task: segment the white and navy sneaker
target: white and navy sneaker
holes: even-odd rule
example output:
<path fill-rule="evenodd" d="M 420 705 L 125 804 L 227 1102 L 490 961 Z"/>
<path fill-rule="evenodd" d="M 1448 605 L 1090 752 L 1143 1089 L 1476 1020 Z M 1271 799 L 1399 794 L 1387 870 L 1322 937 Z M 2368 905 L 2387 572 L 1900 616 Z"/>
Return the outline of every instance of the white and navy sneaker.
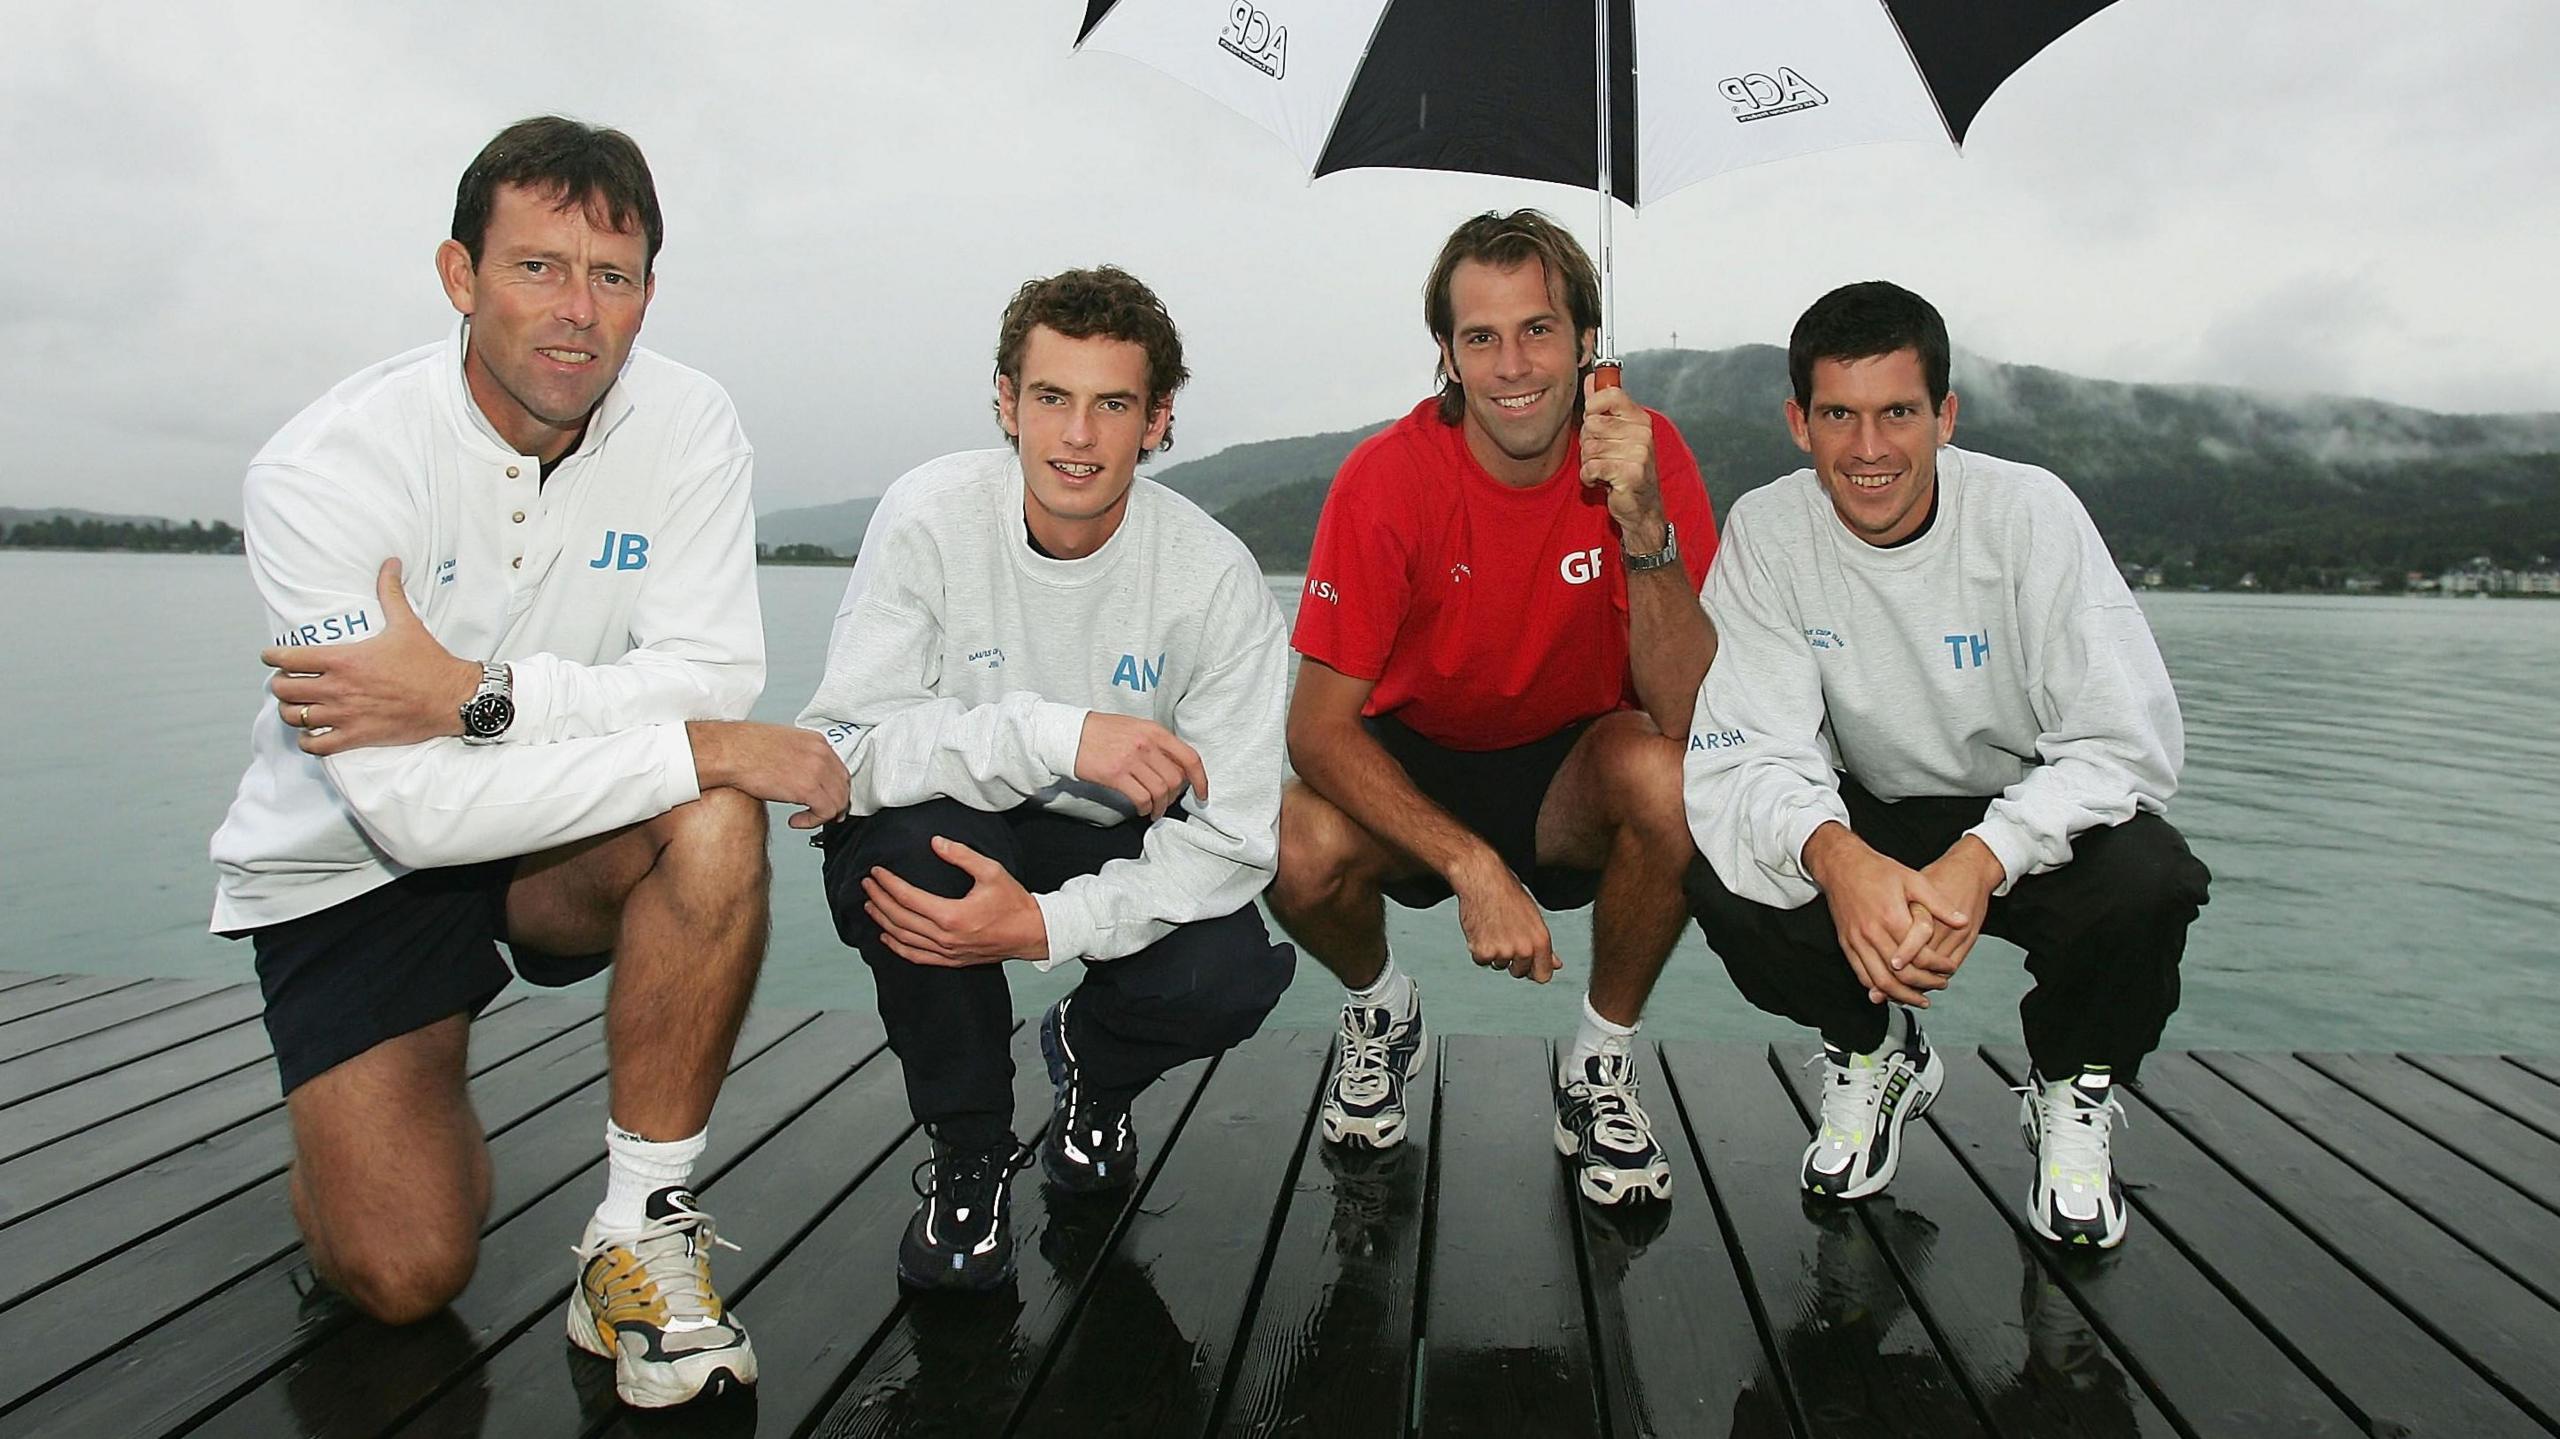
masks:
<path fill-rule="evenodd" d="M 1636 1098 L 1637 1083 L 1632 1054 L 1614 1044 L 1583 1060 L 1582 1073 L 1569 1079 L 1560 1073 L 1556 1079 L 1554 1141 L 1559 1152 L 1575 1161 L 1579 1191 L 1594 1202 L 1606 1205 L 1668 1200 L 1671 1178 L 1665 1155 L 1653 1137 L 1650 1120 Z"/>
<path fill-rule="evenodd" d="M 1041 1046 L 1054 1091 L 1053 1117 L 1039 1149 L 1044 1170 L 1058 1186 L 1081 1194 L 1126 1188 L 1135 1178 L 1138 1148 L 1128 1109 L 1128 1097 L 1098 1093 L 1086 1081 L 1067 1023 L 1075 995 L 1070 994 L 1052 1005 L 1042 1019 Z"/>
<path fill-rule="evenodd" d="M 2121 1184 L 2111 1169 L 2111 1132 L 2113 1121 L 2126 1115 L 2120 1100 L 2111 1094 L 2111 1075 L 2106 1067 L 2091 1065 L 2071 1080 L 2047 1081 L 2031 1074 L 2029 1084 L 2021 1088 L 2021 1131 L 2029 1148 L 2037 1153 L 2036 1173 L 2027 1208 L 2031 1227 L 2045 1239 L 2073 1246 L 2113 1247 L 2123 1241 L 2129 1222 Z"/>
<path fill-rule="evenodd" d="M 902 1283 L 917 1289 L 993 1290 L 1013 1278 L 1016 1271 L 1010 1200 L 1010 1177 L 1029 1161 L 1019 1145 L 1007 1134 L 999 1145 L 960 1147 L 935 1136 L 933 1157 L 917 1166 L 915 1184 L 922 1200 L 902 1237 L 896 1270 Z M 929 1184 L 921 1178 L 927 1167 L 933 1172 Z"/>
<path fill-rule="evenodd" d="M 1419 985 L 1411 985 L 1405 1012 L 1399 1015 L 1385 1007 L 1346 1003 L 1336 1049 L 1320 1108 L 1320 1123 L 1326 1141 L 1385 1150 L 1402 1142 L 1406 1133 L 1405 1087 L 1420 1075 L 1427 1062 L 1429 1043 L 1419 1004 Z"/>
<path fill-rule="evenodd" d="M 625 1404 L 660 1409 L 755 1383 L 757 1360 L 743 1327 L 726 1309 L 709 1276 L 709 1251 L 714 1247 L 738 1248 L 715 1236 L 712 1222 L 686 1187 L 668 1186 L 647 1196 L 643 1227 L 629 1234 L 604 1234 L 592 1220 L 575 1252 L 580 1262 L 578 1285 L 568 1300 L 567 1335 L 579 1349 L 613 1361 L 616 1393 Z"/>
<path fill-rule="evenodd" d="M 1818 1128 L 1804 1155 L 1801 1182 L 1806 1193 L 1839 1201 L 1862 1198 L 1885 1189 L 1898 1169 L 1904 1124 L 1924 1113 L 1944 1082 L 1944 1060 L 1929 1046 L 1910 1011 L 1895 1006 L 1884 1045 L 1871 1054 L 1850 1054 L 1828 1045 L 1810 1061 L 1826 1063 Z"/>

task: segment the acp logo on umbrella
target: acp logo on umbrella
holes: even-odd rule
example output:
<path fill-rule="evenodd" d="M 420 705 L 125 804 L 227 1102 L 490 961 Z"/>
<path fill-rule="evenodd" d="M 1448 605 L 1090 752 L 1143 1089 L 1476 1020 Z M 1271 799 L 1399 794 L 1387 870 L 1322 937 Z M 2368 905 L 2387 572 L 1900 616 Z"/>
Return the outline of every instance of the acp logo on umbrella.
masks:
<path fill-rule="evenodd" d="M 1720 93 L 1731 103 L 1737 123 L 1747 123 L 1795 113 L 1828 103 L 1828 97 L 1791 67 L 1781 66 L 1774 75 L 1756 72 L 1726 78 L 1717 83 Z"/>
<path fill-rule="evenodd" d="M 1267 12 L 1245 0 L 1238 0 L 1231 8 L 1229 17 L 1218 38 L 1220 47 L 1275 80 L 1285 78 L 1288 31 L 1285 26 L 1275 24 Z"/>

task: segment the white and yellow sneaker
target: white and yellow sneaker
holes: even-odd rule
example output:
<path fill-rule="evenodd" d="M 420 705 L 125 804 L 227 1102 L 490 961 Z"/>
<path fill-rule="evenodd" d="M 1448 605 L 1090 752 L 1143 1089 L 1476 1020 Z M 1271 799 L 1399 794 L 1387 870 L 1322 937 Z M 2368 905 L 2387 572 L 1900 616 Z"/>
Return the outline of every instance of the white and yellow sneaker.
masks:
<path fill-rule="evenodd" d="M 648 1196 L 644 1227 L 631 1234 L 605 1235 L 592 1220 L 576 1252 L 582 1264 L 567 1312 L 567 1337 L 580 1349 L 615 1362 L 615 1390 L 624 1403 L 643 1408 L 668 1407 L 755 1383 L 758 1366 L 748 1336 L 712 1287 L 708 1252 L 713 1246 L 738 1247 L 717 1238 L 711 1220 L 686 1187 L 670 1186 Z"/>

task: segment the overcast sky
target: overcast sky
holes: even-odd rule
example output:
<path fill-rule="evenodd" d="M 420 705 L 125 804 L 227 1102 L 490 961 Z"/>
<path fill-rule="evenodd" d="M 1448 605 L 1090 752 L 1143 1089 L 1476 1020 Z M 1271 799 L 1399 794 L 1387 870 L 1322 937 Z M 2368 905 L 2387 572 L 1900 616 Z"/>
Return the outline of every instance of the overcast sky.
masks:
<path fill-rule="evenodd" d="M 1157 287 L 1184 329 L 1195 379 L 1179 400 L 1179 460 L 1239 441 L 1350 427 L 1400 412 L 1430 383 L 1417 286 L 1442 235 L 1474 210 L 1537 203 L 1590 236 L 1592 205 L 1574 190 L 1476 177 L 1359 171 L 1308 184 L 1278 141 L 1175 81 L 1117 56 L 1069 53 L 1081 0 L 651 5 L 0 2 L 0 502 L 237 519 L 240 468 L 268 434 L 344 374 L 444 333 L 451 315 L 430 269 L 462 165 L 505 122 L 553 110 L 630 130 L 655 167 L 669 233 L 643 341 L 722 380 L 758 447 L 762 510 L 873 493 L 921 459 L 994 442 L 986 379 L 997 312 L 1020 279 L 1077 264 L 1120 262 Z M 1824 155 L 1716 178 L 1618 221 L 1622 349 L 1782 341 L 1795 313 L 1833 283 L 1885 275 L 1932 296 L 1968 350 L 2105 377 L 2360 394 L 2450 411 L 2560 410 L 2560 106 L 2550 98 L 2560 7 L 2543 0 L 2120 0 L 2013 77 L 1975 123 L 1966 153 L 1904 144 Z"/>

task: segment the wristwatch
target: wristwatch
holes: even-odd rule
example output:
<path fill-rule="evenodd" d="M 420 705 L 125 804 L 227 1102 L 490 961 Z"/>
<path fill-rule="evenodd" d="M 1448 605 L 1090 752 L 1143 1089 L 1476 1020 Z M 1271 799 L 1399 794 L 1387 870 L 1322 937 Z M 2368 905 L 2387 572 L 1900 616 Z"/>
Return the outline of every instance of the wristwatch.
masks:
<path fill-rule="evenodd" d="M 515 716 L 510 667 L 493 659 L 483 662 L 481 682 L 473 696 L 459 708 L 464 743 L 473 745 L 496 743 L 504 737 Z"/>
<path fill-rule="evenodd" d="M 1665 522 L 1665 543 L 1661 549 L 1647 554 L 1622 553 L 1625 568 L 1630 573 L 1640 573 L 1665 567 L 1677 562 L 1679 555 L 1675 524 Z"/>

